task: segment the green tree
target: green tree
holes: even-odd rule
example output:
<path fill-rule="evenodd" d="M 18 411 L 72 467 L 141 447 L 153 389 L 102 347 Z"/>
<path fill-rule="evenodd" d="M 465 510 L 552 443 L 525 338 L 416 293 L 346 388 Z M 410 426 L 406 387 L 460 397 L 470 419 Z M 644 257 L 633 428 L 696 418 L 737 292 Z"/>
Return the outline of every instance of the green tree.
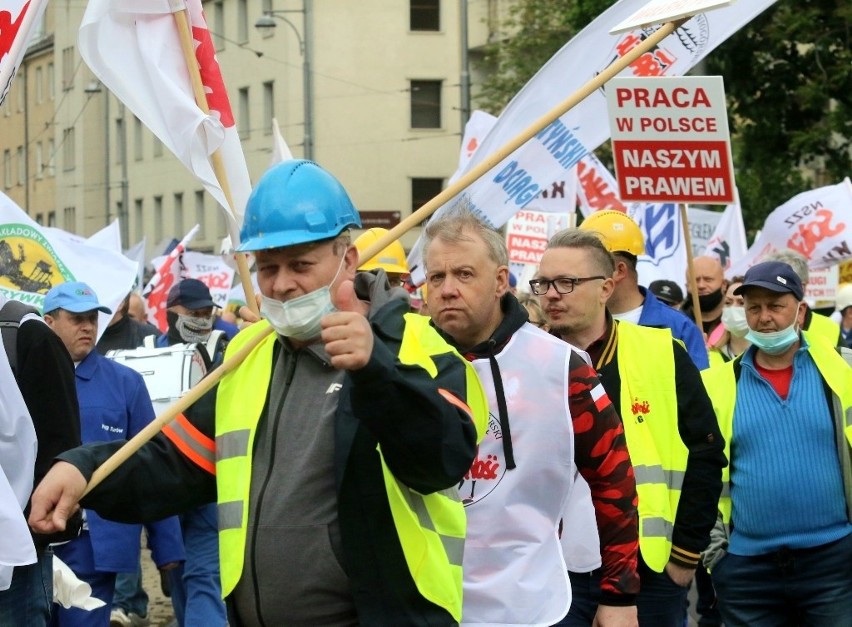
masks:
<path fill-rule="evenodd" d="M 725 81 L 736 174 L 747 229 L 758 229 L 772 210 L 796 194 L 816 186 L 837 182 L 849 174 L 852 163 L 852 125 L 849 106 L 852 99 L 852 4 L 846 0 L 780 0 L 707 57 L 706 73 L 723 75 Z M 517 0 L 501 29 L 508 36 L 487 48 L 480 63 L 486 77 L 477 103 L 496 114 L 508 101 L 561 46 L 613 3 L 609 0 Z"/>

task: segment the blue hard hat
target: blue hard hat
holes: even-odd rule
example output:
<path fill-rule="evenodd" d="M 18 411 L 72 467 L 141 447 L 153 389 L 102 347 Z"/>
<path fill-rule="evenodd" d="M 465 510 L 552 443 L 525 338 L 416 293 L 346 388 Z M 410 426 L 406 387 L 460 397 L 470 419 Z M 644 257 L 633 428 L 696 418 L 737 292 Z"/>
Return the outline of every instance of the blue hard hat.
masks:
<path fill-rule="evenodd" d="M 348 227 L 361 227 L 360 217 L 343 186 L 330 174 L 315 163 L 305 160 L 288 160 L 271 167 L 258 182 L 249 198 L 240 235 L 241 243 L 236 251 L 247 252 L 296 245 L 335 237 Z"/>

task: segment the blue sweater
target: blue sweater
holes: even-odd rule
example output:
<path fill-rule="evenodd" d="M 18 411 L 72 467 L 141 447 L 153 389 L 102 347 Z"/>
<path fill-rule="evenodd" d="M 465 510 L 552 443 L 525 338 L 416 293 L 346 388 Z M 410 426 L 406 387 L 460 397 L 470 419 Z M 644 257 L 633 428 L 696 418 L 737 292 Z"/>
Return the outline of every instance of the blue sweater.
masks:
<path fill-rule="evenodd" d="M 804 345 L 794 355 L 793 374 L 787 399 L 783 401 L 769 383 L 757 371 L 754 364 L 754 347 L 743 355 L 741 375 L 738 381 L 731 442 L 731 488 L 733 529 L 728 550 L 734 554 L 747 556 L 768 554 L 781 548 L 799 549 L 818 546 L 843 538 L 852 531 L 846 512 L 846 503 L 832 417 L 826 398 L 821 375 Z"/>
<path fill-rule="evenodd" d="M 709 357 L 702 333 L 691 319 L 681 312 L 659 301 L 650 291 L 643 287 L 638 288 L 645 298 L 638 325 L 646 326 L 671 329 L 673 337 L 683 342 L 689 355 L 699 370 L 709 368 Z"/>

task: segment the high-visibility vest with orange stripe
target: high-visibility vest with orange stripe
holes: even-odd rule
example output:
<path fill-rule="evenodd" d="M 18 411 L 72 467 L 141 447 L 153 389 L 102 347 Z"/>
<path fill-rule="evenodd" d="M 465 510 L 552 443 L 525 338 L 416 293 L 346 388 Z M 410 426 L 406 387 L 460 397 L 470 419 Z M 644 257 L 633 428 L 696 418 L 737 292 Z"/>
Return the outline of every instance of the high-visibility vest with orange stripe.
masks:
<path fill-rule="evenodd" d="M 736 461 L 731 459 L 731 443 L 737 391 L 737 385 L 734 361 L 701 372 L 704 382 L 713 405 L 725 444 L 725 454 L 730 463 L 723 469 L 722 476 L 723 487 L 719 505 L 719 510 L 725 523 L 730 523 L 732 508 L 730 493 L 730 467 Z M 852 369 L 831 343 L 826 344 L 826 339 L 807 330 L 802 333 L 808 345 L 807 350 L 814 361 L 820 374 L 834 394 L 839 398 L 841 408 L 831 407 L 832 415 L 839 409 L 843 414 L 843 432 L 849 445 L 852 446 Z"/>
<path fill-rule="evenodd" d="M 223 597 L 231 593 L 241 577 L 244 565 L 253 446 L 257 425 L 261 417 L 271 378 L 275 333 L 261 342 L 237 369 L 223 378 L 219 385 L 216 406 L 217 481 L 221 580 Z M 455 487 L 439 492 L 423 495 L 411 489 L 396 479 L 382 458 L 383 476 L 389 505 L 407 564 L 413 580 L 423 597 L 448 611 L 456 620 L 460 620 L 462 604 L 462 557 L 466 526 L 465 512 Z M 467 405 L 447 392 L 442 393 L 445 399 L 470 411 L 480 440 L 485 431 L 488 417 L 487 402 L 483 389 L 473 368 L 429 326 L 429 319 L 415 314 L 405 314 L 406 323 L 398 358 L 401 363 L 420 366 L 434 378 L 439 374 L 432 357 L 452 353 L 466 366 Z M 227 352 L 232 354 L 269 324 L 263 321 L 241 331 L 230 343 Z"/>
<path fill-rule="evenodd" d="M 639 326 L 619 321 L 617 352 L 621 387 L 620 410 L 628 450 L 634 470 L 638 497 L 640 551 L 646 564 L 655 572 L 663 572 L 672 550 L 672 533 L 687 464 L 688 451 L 679 434 L 677 396 L 672 337 L 670 330 Z"/>

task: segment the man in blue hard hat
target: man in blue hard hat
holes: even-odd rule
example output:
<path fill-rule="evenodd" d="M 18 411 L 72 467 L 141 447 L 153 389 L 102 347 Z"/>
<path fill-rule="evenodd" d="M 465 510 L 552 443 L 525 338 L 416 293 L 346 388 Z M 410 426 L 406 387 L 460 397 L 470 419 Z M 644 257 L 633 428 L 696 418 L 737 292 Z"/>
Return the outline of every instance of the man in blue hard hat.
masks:
<path fill-rule="evenodd" d="M 247 205 L 240 250 L 256 254 L 263 321 L 243 330 L 229 345 L 230 356 L 271 325 L 276 333 L 264 338 L 239 367 L 221 380 L 214 398 L 206 396 L 83 499 L 83 505 L 120 519 L 154 518 L 215 500 L 218 504 L 222 585 L 229 607 L 231 625 L 323 624 L 328 625 L 453 625 L 461 616 L 461 562 L 465 529 L 464 513 L 455 489 L 474 459 L 477 441 L 487 421 L 487 401 L 474 371 L 429 325 L 428 319 L 411 314 L 404 293 L 390 288 L 382 271 L 357 274 L 358 256 L 347 229 L 361 226 L 359 217 L 341 183 L 311 161 L 287 161 L 272 168 L 258 183 Z M 30 522 L 36 529 L 60 527 L 79 497 L 92 470 L 110 452 L 104 447 L 87 447 L 65 455 L 34 500 Z"/>

